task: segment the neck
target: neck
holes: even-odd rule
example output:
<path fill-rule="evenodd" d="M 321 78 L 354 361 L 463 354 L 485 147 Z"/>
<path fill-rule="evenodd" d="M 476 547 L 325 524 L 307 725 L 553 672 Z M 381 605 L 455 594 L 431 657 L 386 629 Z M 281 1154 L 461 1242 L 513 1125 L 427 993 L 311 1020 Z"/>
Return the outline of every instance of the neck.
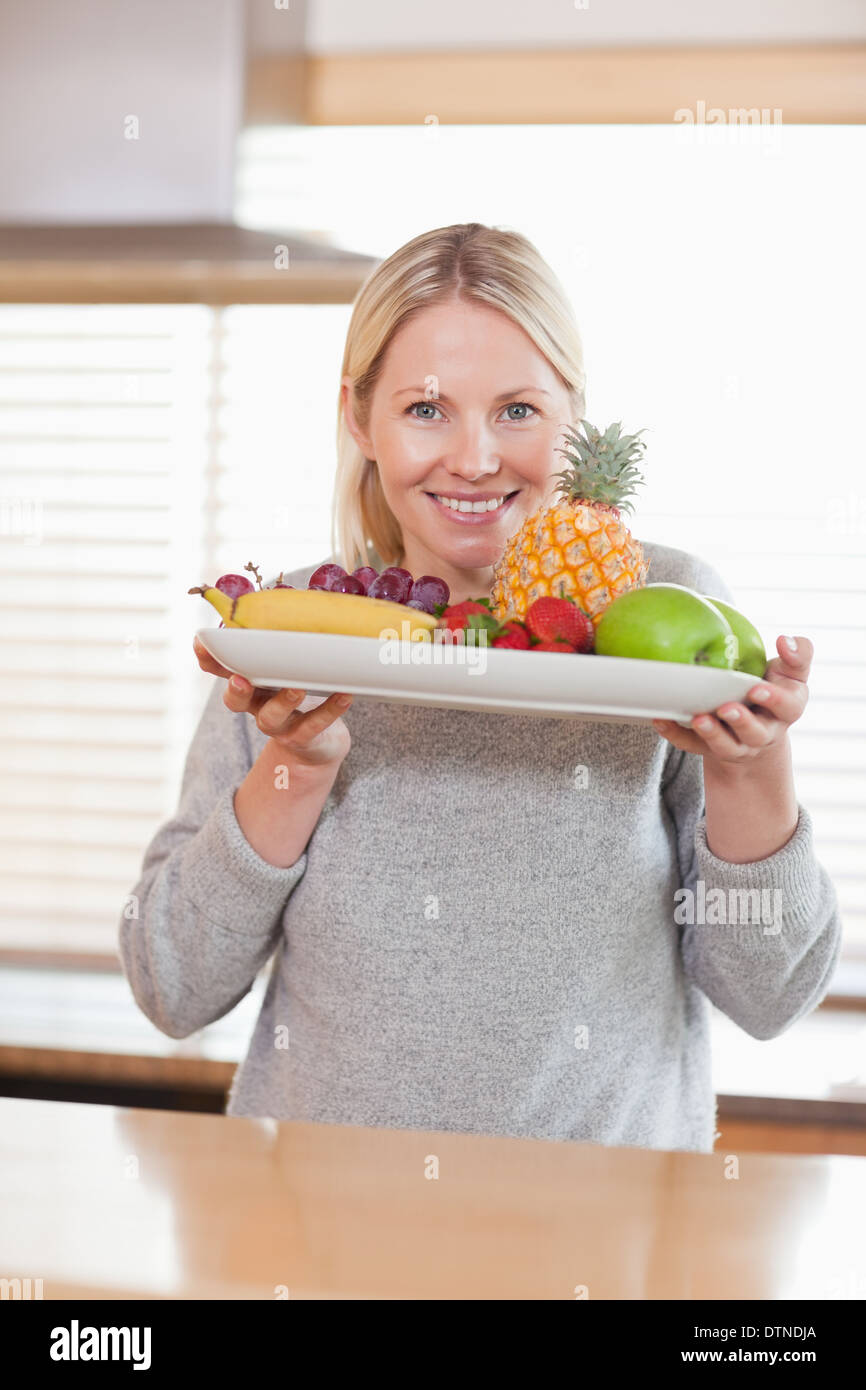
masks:
<path fill-rule="evenodd" d="M 434 575 L 444 580 L 449 585 L 449 604 L 456 604 L 466 600 L 490 597 L 493 584 L 493 566 L 465 569 L 450 565 L 431 553 L 410 543 L 406 545 L 400 558 L 394 562 L 397 566 L 407 569 L 416 579 L 425 574 Z"/>

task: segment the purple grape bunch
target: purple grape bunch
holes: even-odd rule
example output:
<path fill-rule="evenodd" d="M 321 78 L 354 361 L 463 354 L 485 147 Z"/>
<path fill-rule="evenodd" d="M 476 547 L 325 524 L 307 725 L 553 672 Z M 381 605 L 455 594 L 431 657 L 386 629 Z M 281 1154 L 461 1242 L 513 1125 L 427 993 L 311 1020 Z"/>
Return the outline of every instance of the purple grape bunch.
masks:
<path fill-rule="evenodd" d="M 361 566 L 349 575 L 341 565 L 326 563 L 315 569 L 308 582 L 308 588 L 335 592 L 359 594 L 396 603 L 431 614 L 439 604 L 447 605 L 450 591 L 446 582 L 435 576 L 425 575 L 414 581 L 409 571 L 397 566 L 388 566 L 379 573 L 370 566 Z"/>

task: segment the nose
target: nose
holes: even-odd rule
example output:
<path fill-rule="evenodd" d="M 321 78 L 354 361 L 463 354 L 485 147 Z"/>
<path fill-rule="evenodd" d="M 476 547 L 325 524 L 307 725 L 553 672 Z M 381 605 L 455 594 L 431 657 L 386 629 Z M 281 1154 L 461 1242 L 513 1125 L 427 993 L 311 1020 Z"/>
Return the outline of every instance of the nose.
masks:
<path fill-rule="evenodd" d="M 479 478 L 499 472 L 501 461 L 495 450 L 494 441 L 483 420 L 475 427 L 468 425 L 463 429 L 446 463 L 449 472 L 469 482 L 476 482 Z"/>

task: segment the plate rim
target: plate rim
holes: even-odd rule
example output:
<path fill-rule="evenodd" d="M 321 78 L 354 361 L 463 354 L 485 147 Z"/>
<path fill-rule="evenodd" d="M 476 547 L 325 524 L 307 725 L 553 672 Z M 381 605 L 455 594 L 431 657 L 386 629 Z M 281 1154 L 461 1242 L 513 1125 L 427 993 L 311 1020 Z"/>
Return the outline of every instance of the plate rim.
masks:
<path fill-rule="evenodd" d="M 476 695 L 469 691 L 457 693 L 402 689 L 341 681 L 339 690 L 361 698 L 433 708 L 557 717 L 578 717 L 632 720 L 670 719 L 684 727 L 690 727 L 693 715 L 683 708 L 664 707 L 652 709 L 640 704 L 603 703 L 577 696 L 573 699 L 514 696 Z M 196 635 L 214 658 L 234 673 L 236 669 L 208 646 L 208 634 L 219 633 L 221 641 L 230 632 L 229 642 L 242 646 L 246 640 L 278 636 L 301 637 L 315 648 L 318 638 L 331 643 L 335 637 L 355 643 L 380 643 L 382 639 L 352 634 L 335 634 L 273 629 L 223 629 L 211 626 L 197 630 Z M 600 657 L 593 653 L 575 653 L 580 657 L 592 659 L 595 670 L 599 663 L 616 667 L 622 675 L 624 663 L 636 678 L 642 668 L 677 667 L 714 675 L 722 673 L 740 683 L 744 699 L 746 689 L 760 679 L 747 673 L 675 662 L 652 661 L 639 658 Z M 305 681 L 303 689 L 313 695 L 333 693 L 335 682 Z M 488 649 L 488 655 L 513 667 L 513 659 L 523 657 L 522 651 Z M 259 689 L 281 690 L 285 685 L 269 677 L 256 679 L 237 669 Z M 398 642 L 428 650 L 431 644 L 408 643 L 406 639 L 385 639 L 390 643 Z M 411 663 L 418 669 L 437 663 L 421 661 Z M 535 653 L 536 657 L 554 657 L 559 653 Z"/>

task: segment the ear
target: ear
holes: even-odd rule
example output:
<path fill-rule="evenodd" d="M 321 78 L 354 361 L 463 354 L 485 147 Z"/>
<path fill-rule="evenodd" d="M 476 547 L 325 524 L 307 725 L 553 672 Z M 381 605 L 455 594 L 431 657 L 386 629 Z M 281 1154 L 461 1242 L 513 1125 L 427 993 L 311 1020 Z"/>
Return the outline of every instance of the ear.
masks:
<path fill-rule="evenodd" d="M 356 420 L 352 404 L 352 378 L 347 375 L 342 378 L 341 389 L 341 401 L 346 425 L 355 441 L 367 458 L 373 457 L 372 448 L 372 442 L 367 434 L 360 429 Z"/>

